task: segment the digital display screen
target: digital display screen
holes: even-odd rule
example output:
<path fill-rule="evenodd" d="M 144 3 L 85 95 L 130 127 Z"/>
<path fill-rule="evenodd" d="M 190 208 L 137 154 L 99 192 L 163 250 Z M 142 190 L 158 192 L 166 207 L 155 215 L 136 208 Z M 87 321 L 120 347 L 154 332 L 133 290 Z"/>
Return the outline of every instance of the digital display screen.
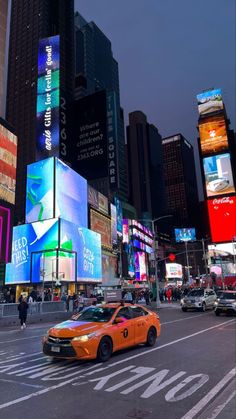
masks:
<path fill-rule="evenodd" d="M 123 219 L 123 243 L 129 243 L 129 220 L 127 219 Z"/>
<path fill-rule="evenodd" d="M 59 156 L 59 116 L 60 94 L 60 39 L 58 35 L 52 37 L 41 39 L 39 42 L 38 59 L 38 73 L 37 96 L 37 135 L 36 146 L 37 160 L 47 157 L 54 156 Z"/>
<path fill-rule="evenodd" d="M 93 188 L 89 185 L 88 186 L 88 201 L 91 206 L 97 209 L 99 208 L 98 195 L 98 191 Z"/>
<path fill-rule="evenodd" d="M 111 204 L 110 204 L 111 222 L 111 236 L 112 244 L 117 244 L 117 213 L 115 205 Z"/>
<path fill-rule="evenodd" d="M 196 240 L 196 232 L 195 228 L 183 228 L 179 229 L 175 229 L 175 238 L 176 242 L 192 241 Z"/>
<path fill-rule="evenodd" d="M 234 255 L 236 256 L 236 238 L 235 236 L 235 241 L 233 241 L 229 243 L 221 243 L 212 245 L 208 245 L 208 252 L 210 257 L 214 257 L 216 254 L 216 258 L 218 255 L 220 256 L 232 258 L 230 257 Z"/>
<path fill-rule="evenodd" d="M 9 262 L 9 252 L 11 229 L 11 216 L 10 209 L 0 205 L 0 262 L 4 263 Z"/>
<path fill-rule="evenodd" d="M 228 139 L 227 137 L 225 121 L 223 116 L 215 116 L 204 119 L 204 122 L 199 124 L 200 143 L 202 154 L 205 155 L 219 152 L 226 151 L 228 147 Z"/>
<path fill-rule="evenodd" d="M 17 154 L 17 137 L 2 125 L 0 123 L 0 199 L 7 202 L 11 204 L 15 204 L 15 194 L 16 176 Z"/>
<path fill-rule="evenodd" d="M 144 252 L 135 252 L 135 279 L 138 280 L 143 281 L 147 281 L 147 270 L 146 261 L 146 257 Z"/>
<path fill-rule="evenodd" d="M 215 90 L 210 90 L 197 95 L 198 106 L 198 110 L 200 115 L 204 115 L 208 113 L 217 111 L 223 109 L 223 105 L 221 89 L 213 89 Z"/>
<path fill-rule="evenodd" d="M 81 227 L 87 228 L 88 218 L 88 210 L 87 205 L 88 201 L 87 190 L 87 181 L 81 176 L 60 160 L 56 158 L 56 171 L 55 188 L 56 186 L 55 195 L 55 216 L 60 217 L 69 221 Z"/>
<path fill-rule="evenodd" d="M 111 243 L 111 219 L 91 209 L 90 213 L 90 226 L 91 230 L 96 232 L 100 234 L 101 236 L 101 240 L 102 246 L 106 247 L 106 248 L 110 249 L 112 248 Z"/>
<path fill-rule="evenodd" d="M 89 282 L 94 281 L 102 281 L 102 267 L 101 244 L 101 236 L 97 233 L 86 228 L 81 228 L 74 224 L 64 220 L 61 220 L 60 241 L 60 250 L 71 251 L 69 252 L 76 251 L 77 253 L 77 280 Z"/>
<path fill-rule="evenodd" d="M 30 283 L 31 277 L 31 257 L 32 253 L 38 253 L 38 258 L 34 257 L 34 263 L 32 267 L 32 280 L 36 282 L 39 281 L 39 277 L 41 258 L 41 252 L 47 252 L 47 257 L 51 257 L 50 252 L 54 249 L 58 248 L 58 219 L 52 219 L 30 224 L 19 225 L 13 228 L 12 253 L 11 263 L 7 264 L 6 267 L 5 284 Z"/>
<path fill-rule="evenodd" d="M 121 235 L 122 237 L 123 225 L 123 214 L 121 201 L 118 198 L 114 197 L 114 203 L 116 207 L 117 211 L 117 229 L 118 235 Z"/>
<path fill-rule="evenodd" d="M 166 263 L 166 277 L 169 278 L 182 278 L 183 274 L 182 269 L 182 265 L 174 263 Z"/>
<path fill-rule="evenodd" d="M 54 214 L 54 157 L 50 158 L 33 163 L 27 166 L 26 194 L 26 223 L 31 223 L 36 221 L 40 221 L 46 219 L 53 218 Z"/>
<path fill-rule="evenodd" d="M 105 285 L 117 285 L 119 278 L 117 278 L 117 257 L 109 255 L 103 254 L 102 255 L 102 284 Z"/>
<path fill-rule="evenodd" d="M 231 243 L 236 234 L 236 196 L 232 196 L 228 197 L 224 197 L 207 200 L 210 226 L 212 242 L 225 242 L 230 241 Z"/>
<path fill-rule="evenodd" d="M 231 163 L 230 158 L 230 153 L 222 154 L 205 158 L 204 157 L 203 162 L 205 177 L 207 197 L 218 195 L 233 193 L 235 192 Z"/>

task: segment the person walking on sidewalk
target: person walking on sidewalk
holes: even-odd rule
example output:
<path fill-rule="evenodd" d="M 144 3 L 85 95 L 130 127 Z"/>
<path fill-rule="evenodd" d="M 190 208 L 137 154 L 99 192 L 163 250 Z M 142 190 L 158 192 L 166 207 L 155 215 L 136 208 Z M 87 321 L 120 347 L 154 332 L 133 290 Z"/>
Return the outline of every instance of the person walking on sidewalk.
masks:
<path fill-rule="evenodd" d="M 173 289 L 169 288 L 166 293 L 168 301 L 169 304 L 171 302 L 172 294 L 172 290 Z"/>
<path fill-rule="evenodd" d="M 28 307 L 29 307 L 27 302 L 25 298 L 22 298 L 22 299 L 19 305 L 18 304 L 19 317 L 21 324 L 21 329 L 22 331 L 25 327 L 26 328 L 27 313 Z"/>

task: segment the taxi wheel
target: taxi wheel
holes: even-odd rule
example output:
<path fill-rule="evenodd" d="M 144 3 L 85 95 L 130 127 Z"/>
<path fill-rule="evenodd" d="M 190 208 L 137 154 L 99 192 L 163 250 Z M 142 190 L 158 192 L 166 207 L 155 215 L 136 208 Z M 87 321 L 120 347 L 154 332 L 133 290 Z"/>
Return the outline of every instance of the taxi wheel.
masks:
<path fill-rule="evenodd" d="M 148 332 L 146 343 L 146 346 L 151 347 L 149 346 L 154 346 L 155 343 L 157 338 L 157 333 L 155 328 L 153 327 L 151 327 Z"/>
<path fill-rule="evenodd" d="M 98 361 L 105 362 L 111 357 L 112 353 L 112 342 L 110 338 L 108 337 L 103 337 L 100 342 L 97 353 L 97 357 Z"/>

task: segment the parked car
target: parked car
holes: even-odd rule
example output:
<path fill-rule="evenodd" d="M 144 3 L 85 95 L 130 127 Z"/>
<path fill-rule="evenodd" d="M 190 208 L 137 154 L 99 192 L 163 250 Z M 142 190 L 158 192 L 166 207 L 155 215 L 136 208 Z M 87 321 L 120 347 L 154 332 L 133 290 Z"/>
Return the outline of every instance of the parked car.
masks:
<path fill-rule="evenodd" d="M 126 303 L 108 303 L 100 305 L 87 307 L 84 311 L 72 316 L 71 320 L 66 321 L 51 328 L 43 339 L 43 352 L 48 355 L 54 358 L 91 359 L 97 359 L 103 362 L 108 360 L 113 352 L 143 343 L 149 346 L 153 346 L 157 338 L 160 334 L 160 321 L 158 315 L 145 307 Z"/>
<path fill-rule="evenodd" d="M 236 291 L 231 291 L 227 290 L 225 291 L 221 291 L 215 303 L 215 312 L 216 316 L 218 316 L 222 313 L 229 314 L 236 314 Z"/>
<path fill-rule="evenodd" d="M 186 312 L 189 309 L 195 309 L 199 310 L 204 311 L 211 308 L 212 309 L 214 308 L 214 304 L 217 298 L 216 294 L 213 289 L 207 288 L 206 289 L 202 288 L 197 288 L 192 290 L 185 296 L 185 297 L 181 299 L 181 305 L 182 311 Z"/>

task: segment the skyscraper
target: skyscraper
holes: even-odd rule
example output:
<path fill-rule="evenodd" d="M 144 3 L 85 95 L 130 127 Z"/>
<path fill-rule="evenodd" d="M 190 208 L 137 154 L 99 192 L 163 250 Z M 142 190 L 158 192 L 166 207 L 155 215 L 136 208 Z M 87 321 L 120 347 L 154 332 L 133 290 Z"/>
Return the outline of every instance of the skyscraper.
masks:
<path fill-rule="evenodd" d="M 127 154 L 130 185 L 129 184 L 130 194 L 130 199 L 135 208 L 140 219 L 147 218 L 155 218 L 161 216 L 166 213 L 166 203 L 164 186 L 163 169 L 162 138 L 157 129 L 154 125 L 148 123 L 146 115 L 140 111 L 136 111 L 129 114 L 129 125 L 127 128 Z"/>
<path fill-rule="evenodd" d="M 166 187 L 168 213 L 173 214 L 173 225 L 180 227 L 196 227 L 196 215 L 198 200 L 197 184 L 196 177 L 194 159 L 194 154 L 192 145 L 184 138 L 182 134 L 176 134 L 176 135 L 164 138 L 162 141 L 163 150 L 165 189 Z"/>
<path fill-rule="evenodd" d="M 6 119 L 13 127 L 18 137 L 18 157 L 16 195 L 16 222 L 22 222 L 24 218 L 25 196 L 26 165 L 35 160 L 36 131 L 36 107 L 37 87 L 38 65 L 38 44 L 40 39 L 55 35 L 60 35 L 60 80 L 61 96 L 70 103 L 70 98 L 73 97 L 74 81 L 74 63 L 73 59 L 74 49 L 74 0 L 12 0 L 10 31 L 7 96 Z"/>
<path fill-rule="evenodd" d="M 7 71 L 6 72 L 7 59 L 7 27 L 8 15 L 10 8 L 10 6 L 11 2 L 7 0 L 0 0 L 0 117 L 4 118 L 5 116 L 5 111 L 6 91 L 5 90 Z"/>
<path fill-rule="evenodd" d="M 76 11 L 75 18 L 76 59 L 75 63 L 76 73 L 76 81 L 75 98 L 79 99 L 105 89 L 107 96 L 107 112 L 109 115 L 109 99 L 112 95 L 112 100 L 113 114 L 116 133 L 115 147 L 117 151 L 116 156 L 117 178 L 116 186 L 112 189 L 108 181 L 104 178 L 95 178 L 89 182 L 97 189 L 111 197 L 114 194 L 118 195 L 122 200 L 127 200 L 127 179 L 125 155 L 125 145 L 124 122 L 123 110 L 120 105 L 119 79 L 118 64 L 113 55 L 110 41 L 94 22 L 88 22 Z M 73 168 L 79 172 L 79 165 Z M 110 125 L 108 119 L 106 124 Z"/>

